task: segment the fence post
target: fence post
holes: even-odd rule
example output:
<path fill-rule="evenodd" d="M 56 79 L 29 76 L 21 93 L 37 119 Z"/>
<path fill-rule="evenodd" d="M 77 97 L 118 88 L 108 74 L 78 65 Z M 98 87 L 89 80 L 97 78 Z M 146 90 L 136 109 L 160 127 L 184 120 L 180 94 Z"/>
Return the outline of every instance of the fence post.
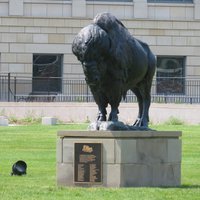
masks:
<path fill-rule="evenodd" d="M 49 96 L 49 89 L 50 77 L 47 77 L 47 81 L 48 87 L 47 85 L 48 94 Z"/>
<path fill-rule="evenodd" d="M 14 80 L 14 100 L 16 103 L 16 88 L 17 80 L 15 75 Z"/>
<path fill-rule="evenodd" d="M 86 86 L 87 94 L 86 98 L 86 102 L 89 102 L 89 89 L 87 83 Z"/>
<path fill-rule="evenodd" d="M 10 102 L 10 73 L 8 73 L 8 102 Z"/>
<path fill-rule="evenodd" d="M 192 104 L 192 97 L 190 97 L 190 104 Z"/>

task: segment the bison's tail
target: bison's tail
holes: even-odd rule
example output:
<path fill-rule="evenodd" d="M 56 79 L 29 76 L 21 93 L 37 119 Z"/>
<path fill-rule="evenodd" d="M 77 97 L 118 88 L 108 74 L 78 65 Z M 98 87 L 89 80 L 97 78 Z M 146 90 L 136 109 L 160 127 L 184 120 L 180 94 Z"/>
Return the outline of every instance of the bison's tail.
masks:
<path fill-rule="evenodd" d="M 150 49 L 149 48 L 148 57 L 148 72 L 150 77 L 152 77 L 152 80 L 155 73 L 157 63 L 157 59 L 155 55 L 152 53 Z"/>
<path fill-rule="evenodd" d="M 153 77 L 155 73 L 157 62 L 156 56 L 154 55 L 147 44 L 139 40 L 138 40 L 139 42 L 145 50 L 147 52 L 148 58 L 148 70 L 146 76 L 153 78 Z"/>

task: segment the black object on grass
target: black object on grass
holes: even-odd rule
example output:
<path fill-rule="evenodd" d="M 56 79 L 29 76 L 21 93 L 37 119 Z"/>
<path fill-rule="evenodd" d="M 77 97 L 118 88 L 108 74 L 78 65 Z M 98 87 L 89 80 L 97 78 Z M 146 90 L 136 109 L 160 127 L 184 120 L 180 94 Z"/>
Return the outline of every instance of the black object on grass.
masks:
<path fill-rule="evenodd" d="M 12 169 L 11 175 L 16 175 L 21 176 L 22 175 L 26 175 L 26 173 L 27 165 L 24 161 L 21 160 L 17 161 L 17 162 L 13 164 Z"/>

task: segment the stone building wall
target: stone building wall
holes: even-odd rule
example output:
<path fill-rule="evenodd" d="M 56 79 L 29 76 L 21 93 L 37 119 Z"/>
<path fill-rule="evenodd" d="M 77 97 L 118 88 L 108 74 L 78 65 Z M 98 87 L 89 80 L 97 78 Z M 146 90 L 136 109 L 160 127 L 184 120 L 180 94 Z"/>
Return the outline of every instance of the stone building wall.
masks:
<path fill-rule="evenodd" d="M 0 72 L 24 73 L 32 73 L 32 59 L 33 53 L 58 53 L 64 55 L 64 60 L 63 73 L 66 74 L 72 73 L 73 74 L 82 72 L 81 66 L 71 52 L 71 44 L 74 37 L 82 27 L 92 22 L 92 19 L 70 18 L 53 18 L 31 17 L 18 17 L 20 16 L 10 17 L 2 16 L 0 19 L 0 54 L 1 58 L 0 68 Z M 160 20 L 153 20 L 135 19 L 133 20 L 123 20 L 123 22 L 129 30 L 135 37 L 148 43 L 153 51 L 157 55 L 169 55 L 186 56 L 186 76 L 200 75 L 200 69 L 199 65 L 200 61 L 200 21 Z"/>
<path fill-rule="evenodd" d="M 200 19 L 200 0 L 194 0 L 189 3 L 180 3 L 181 1 L 175 1 L 171 3 L 148 3 L 151 1 L 145 0 L 94 0 L 0 0 L 0 15 L 3 16 L 12 16 L 10 15 L 41 17 L 80 17 L 93 18 L 97 13 L 102 12 L 110 12 L 122 19 L 144 18 L 157 19 L 171 19 L 169 20 L 178 19 L 187 20 Z"/>
<path fill-rule="evenodd" d="M 200 0 L 197 0 L 190 4 L 183 4 L 149 3 L 145 0 L 130 2 L 108 2 L 76 0 L 69 1 L 43 0 L 0 0 L 0 72 L 5 73 L 10 72 L 14 74 L 21 74 L 25 73 L 31 77 L 33 68 L 33 54 L 37 53 L 46 54 L 63 54 L 63 77 L 80 77 L 82 73 L 82 69 L 80 64 L 72 53 L 71 48 L 71 44 L 74 37 L 82 27 L 92 22 L 92 19 L 97 12 L 107 11 L 111 12 L 122 20 L 125 25 L 135 37 L 148 43 L 155 54 L 163 56 L 186 56 L 185 71 L 185 75 L 191 77 L 195 77 L 200 75 L 200 66 L 199 68 L 200 59 Z"/>

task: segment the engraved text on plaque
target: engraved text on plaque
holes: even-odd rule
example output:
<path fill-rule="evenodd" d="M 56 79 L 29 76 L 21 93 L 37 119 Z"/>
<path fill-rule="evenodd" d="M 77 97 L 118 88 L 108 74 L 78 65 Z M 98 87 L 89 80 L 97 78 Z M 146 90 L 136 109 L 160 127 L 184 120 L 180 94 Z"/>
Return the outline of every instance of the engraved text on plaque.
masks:
<path fill-rule="evenodd" d="M 75 183 L 101 183 L 102 181 L 102 144 L 100 143 L 75 143 L 74 146 L 75 151 L 74 174 L 74 179 Z"/>

